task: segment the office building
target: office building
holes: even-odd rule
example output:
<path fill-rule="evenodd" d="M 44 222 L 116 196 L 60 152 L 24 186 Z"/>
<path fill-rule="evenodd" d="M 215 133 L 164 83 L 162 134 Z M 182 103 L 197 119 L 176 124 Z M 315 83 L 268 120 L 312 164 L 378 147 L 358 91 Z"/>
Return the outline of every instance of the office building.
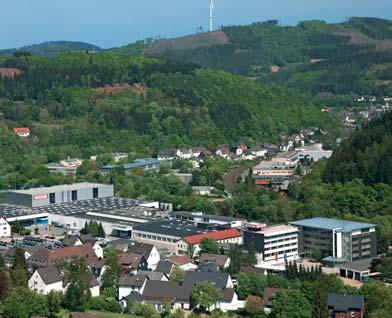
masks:
<path fill-rule="evenodd" d="M 365 223 L 318 217 L 317 218 L 307 219 L 298 221 L 290 222 L 291 225 L 296 226 L 299 230 L 299 252 L 305 255 L 310 255 L 314 250 L 319 249 L 324 257 L 330 256 L 337 259 L 343 258 L 348 262 L 377 256 L 377 246 L 376 225 Z"/>
<path fill-rule="evenodd" d="M 283 263 L 286 261 L 298 259 L 298 230 L 295 226 L 285 225 L 267 226 L 266 224 L 252 223 L 245 223 L 244 225 L 243 238 L 244 250 L 250 251 L 249 250 L 252 244 L 256 252 L 257 259 L 259 264 L 276 264 Z"/>

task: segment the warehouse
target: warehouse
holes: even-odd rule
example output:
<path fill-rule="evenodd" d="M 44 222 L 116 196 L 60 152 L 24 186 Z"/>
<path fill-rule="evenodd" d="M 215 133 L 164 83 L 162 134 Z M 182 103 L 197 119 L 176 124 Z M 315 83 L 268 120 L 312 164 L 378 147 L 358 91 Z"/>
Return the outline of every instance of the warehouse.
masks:
<path fill-rule="evenodd" d="M 7 191 L 6 196 L 7 204 L 17 206 L 21 206 L 33 208 L 47 206 L 55 204 L 60 204 L 86 200 L 110 197 L 114 197 L 114 186 L 111 185 L 88 183 L 75 183 L 77 184 L 65 185 L 61 185 L 49 187 L 36 188 L 25 190 L 13 190 Z"/>

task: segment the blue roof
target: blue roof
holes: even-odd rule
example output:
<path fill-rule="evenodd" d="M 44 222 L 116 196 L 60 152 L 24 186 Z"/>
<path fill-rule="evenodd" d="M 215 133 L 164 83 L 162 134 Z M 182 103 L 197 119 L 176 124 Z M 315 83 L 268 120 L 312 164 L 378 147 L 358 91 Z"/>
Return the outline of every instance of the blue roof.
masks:
<path fill-rule="evenodd" d="M 144 158 L 142 159 L 136 159 L 134 162 L 121 165 L 107 165 L 102 167 L 102 169 L 113 169 L 119 166 L 123 167 L 126 170 L 131 170 L 131 169 L 143 167 L 149 165 L 156 165 L 160 163 L 157 159 L 153 158 Z"/>
<path fill-rule="evenodd" d="M 297 221 L 289 222 L 289 224 L 296 226 L 312 227 L 315 228 L 327 230 L 338 230 L 342 232 L 348 233 L 357 230 L 364 229 L 372 227 L 376 227 L 376 225 L 367 223 L 357 222 L 344 220 L 327 218 L 319 217 Z"/>

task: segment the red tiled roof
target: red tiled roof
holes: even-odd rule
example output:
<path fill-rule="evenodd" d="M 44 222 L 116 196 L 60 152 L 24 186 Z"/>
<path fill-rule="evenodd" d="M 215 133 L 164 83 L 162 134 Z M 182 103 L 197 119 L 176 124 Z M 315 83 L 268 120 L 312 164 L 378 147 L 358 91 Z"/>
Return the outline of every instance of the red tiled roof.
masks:
<path fill-rule="evenodd" d="M 90 243 L 86 244 L 76 246 L 65 247 L 53 250 L 41 249 L 34 253 L 31 257 L 31 261 L 35 262 L 40 261 L 48 264 L 49 263 L 60 260 L 67 260 L 73 257 L 82 257 L 86 258 L 92 257 L 96 257 L 95 253 L 91 244 Z"/>
<path fill-rule="evenodd" d="M 170 257 L 169 262 L 174 264 L 175 265 L 179 266 L 193 262 L 192 261 L 192 260 L 189 256 L 173 255 L 174 256 Z"/>
<path fill-rule="evenodd" d="M 22 133 L 30 133 L 30 129 L 27 127 L 17 127 L 13 129 L 13 130 L 15 134 Z"/>
<path fill-rule="evenodd" d="M 183 238 L 186 243 L 191 244 L 198 244 L 205 238 L 213 239 L 213 240 L 217 241 L 238 237 L 242 236 L 241 235 L 240 231 L 236 229 L 227 229 L 229 230 L 224 230 L 220 231 L 198 234 L 186 237 Z"/>
<path fill-rule="evenodd" d="M 270 184 L 270 180 L 262 179 L 256 179 L 255 182 L 256 185 L 268 185 Z"/>

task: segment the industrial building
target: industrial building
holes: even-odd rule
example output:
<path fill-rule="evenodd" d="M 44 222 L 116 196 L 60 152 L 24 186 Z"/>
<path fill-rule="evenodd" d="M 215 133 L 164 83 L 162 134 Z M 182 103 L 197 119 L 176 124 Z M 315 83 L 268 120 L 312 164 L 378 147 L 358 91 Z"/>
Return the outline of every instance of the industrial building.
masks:
<path fill-rule="evenodd" d="M 186 220 L 191 221 L 195 223 L 205 223 L 216 224 L 221 226 L 241 228 L 243 224 L 243 220 L 241 219 L 230 217 L 215 215 L 210 214 L 206 214 L 201 212 L 177 211 L 171 211 L 168 216 L 172 219 Z"/>
<path fill-rule="evenodd" d="M 93 199 L 105 198 L 114 196 L 114 186 L 112 185 L 88 183 L 75 183 L 77 184 L 65 185 L 61 185 L 49 187 L 36 188 L 25 190 L 11 190 L 6 192 L 6 202 L 10 205 L 27 207 L 32 208 L 47 206 L 57 204 L 61 204 Z"/>
<path fill-rule="evenodd" d="M 108 165 L 104 166 L 101 168 L 101 172 L 104 176 L 108 174 L 113 170 L 117 168 L 121 168 L 124 169 L 125 173 L 128 174 L 133 170 L 136 169 L 140 169 L 144 171 L 155 171 L 159 169 L 160 163 L 161 162 L 154 158 L 146 158 L 142 159 L 136 159 L 134 162 L 120 165 Z"/>
<path fill-rule="evenodd" d="M 318 218 L 307 219 L 298 221 L 290 222 L 291 225 L 296 226 L 299 230 L 299 252 L 305 255 L 310 255 L 314 250 L 319 249 L 324 257 L 330 256 L 337 259 L 344 259 L 348 262 L 350 262 L 366 258 L 375 257 L 377 254 L 377 248 L 376 225 L 372 224 L 327 218 L 317 217 Z"/>
<path fill-rule="evenodd" d="M 249 251 L 252 245 L 255 250 L 259 265 L 278 264 L 284 263 L 286 261 L 298 259 L 298 234 L 299 230 L 295 226 L 285 225 L 267 226 L 266 224 L 254 223 L 245 223 L 244 225 L 243 238 L 244 250 Z"/>

